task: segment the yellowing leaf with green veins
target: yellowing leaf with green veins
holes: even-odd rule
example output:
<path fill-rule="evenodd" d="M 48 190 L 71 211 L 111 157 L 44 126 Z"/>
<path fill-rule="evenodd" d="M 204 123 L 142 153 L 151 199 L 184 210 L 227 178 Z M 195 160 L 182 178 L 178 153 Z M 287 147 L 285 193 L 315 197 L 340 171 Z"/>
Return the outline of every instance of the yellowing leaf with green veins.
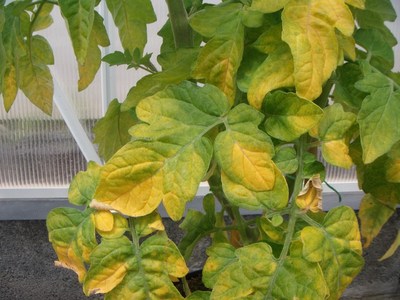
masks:
<path fill-rule="evenodd" d="M 327 290 L 325 282 L 320 269 L 317 264 L 308 262 L 299 256 L 287 257 L 281 262 L 275 258 L 269 245 L 265 243 L 257 243 L 234 250 L 230 253 L 228 257 L 223 257 L 224 252 L 211 253 L 203 271 L 203 276 L 207 275 L 207 265 L 214 262 L 219 262 L 215 271 L 213 288 L 210 299 L 243 299 L 241 298 L 262 299 L 268 298 L 275 299 L 324 299 L 327 295 Z M 223 244 L 214 247 L 220 247 L 221 251 L 226 246 Z"/>
<path fill-rule="evenodd" d="M 299 137 L 318 124 L 323 115 L 322 109 L 312 102 L 302 99 L 291 93 L 286 93 L 278 91 L 267 96 L 264 103 L 263 110 L 267 117 L 265 124 L 265 128 L 268 134 L 276 138 L 286 141 L 291 141 Z"/>
<path fill-rule="evenodd" d="M 94 12 L 95 0 L 60 0 L 59 3 L 61 13 L 67 24 L 67 26 L 72 43 L 75 55 L 79 64 L 83 64 L 85 60 L 88 51 L 89 43 L 89 39 L 93 24 L 94 18 Z"/>
<path fill-rule="evenodd" d="M 337 139 L 339 140 L 334 140 L 323 142 L 321 147 L 323 158 L 329 163 L 335 166 L 344 168 L 349 170 L 353 166 L 353 162 L 349 154 L 349 146 L 345 139 Z"/>
<path fill-rule="evenodd" d="M 196 21 L 199 17 L 202 24 L 210 24 L 219 23 L 226 18 L 218 16 L 220 14 L 227 13 L 233 17 L 227 20 L 219 26 L 211 30 L 206 25 L 207 35 L 213 36 L 200 51 L 198 58 L 192 73 L 193 78 L 198 79 L 203 79 L 207 82 L 217 86 L 225 94 L 233 106 L 236 90 L 236 75 L 242 58 L 244 45 L 244 26 L 242 23 L 242 18 L 241 11 L 242 5 L 234 4 L 228 4 L 225 6 L 217 6 L 210 8 L 202 14 L 194 15 L 191 19 L 191 26 L 197 31 L 201 33 L 203 31 L 196 26 Z M 205 23 L 201 20 L 210 17 Z M 212 19 L 218 14 L 217 21 Z"/>
<path fill-rule="evenodd" d="M 76 209 L 68 208 L 55 208 L 48 214 L 46 223 L 49 234 L 49 239 L 58 257 L 58 261 L 56 261 L 56 265 L 73 270 L 78 276 L 80 282 L 82 282 L 86 273 L 86 268 L 84 263 L 89 261 L 89 258 L 92 252 L 97 245 L 95 234 L 95 222 L 92 210 L 80 211 Z"/>
<path fill-rule="evenodd" d="M 396 143 L 389 152 L 388 155 L 389 159 L 388 160 L 385 164 L 386 170 L 386 177 L 387 181 L 394 183 L 400 183 L 400 143 Z"/>
<path fill-rule="evenodd" d="M 51 74 L 49 69 L 47 65 L 40 63 L 38 64 L 30 59 L 28 54 L 19 60 L 19 79 L 18 83 L 20 88 L 31 102 L 40 109 L 47 114 L 51 115 L 52 111 L 53 89 L 53 82 Z"/>
<path fill-rule="evenodd" d="M 114 219 L 113 214 L 109 211 L 101 210 L 94 212 L 95 223 L 97 231 L 98 230 L 107 232 L 112 230 L 114 226 Z"/>
<path fill-rule="evenodd" d="M 107 6 L 119 31 L 119 35 L 123 48 L 131 52 L 138 47 L 142 53 L 147 41 L 147 24 L 152 23 L 156 21 L 156 17 L 150 0 L 106 0 Z"/>
<path fill-rule="evenodd" d="M 324 109 L 324 116 L 319 124 L 318 129 L 318 135 L 319 139 L 325 142 L 329 141 L 338 140 L 344 138 L 346 134 L 356 121 L 357 117 L 354 113 L 350 112 L 345 112 L 342 105 L 340 103 L 336 103 L 329 106 Z"/>
<path fill-rule="evenodd" d="M 298 161 L 295 149 L 290 147 L 285 147 L 278 150 L 273 158 L 273 160 L 276 165 L 281 171 L 282 172 L 286 174 L 291 174 L 297 171 L 298 165 Z"/>
<path fill-rule="evenodd" d="M 395 211 L 396 204 L 391 205 L 383 203 L 377 198 L 370 194 L 366 194 L 363 198 L 361 202 L 359 212 L 359 216 L 361 224 L 361 234 L 364 240 L 364 247 L 369 247 L 374 238 L 378 235 L 380 231 L 383 226 L 389 219 L 393 215 Z"/>
<path fill-rule="evenodd" d="M 293 58 L 289 48 L 282 42 L 267 58 L 254 73 L 250 82 L 248 90 L 248 99 L 250 104 L 259 110 L 263 103 L 265 95 L 266 95 L 271 91 L 283 87 L 289 87 L 294 85 L 293 70 Z"/>
<path fill-rule="evenodd" d="M 54 63 L 54 57 L 51 46 L 45 38 L 39 35 L 36 35 L 32 37 L 31 46 L 32 55 L 35 61 L 48 65 L 53 65 Z"/>
<path fill-rule="evenodd" d="M 2 86 L 2 94 L 4 105 L 5 110 L 8 112 L 13 104 L 17 95 L 18 89 L 17 83 L 16 70 L 15 66 L 11 64 L 5 71 Z"/>
<path fill-rule="evenodd" d="M 87 166 L 87 170 L 77 173 L 71 182 L 68 192 L 68 199 L 70 203 L 77 205 L 88 205 L 92 200 L 100 179 L 100 172 L 101 168 L 96 162 L 90 161 Z"/>
<path fill-rule="evenodd" d="M 112 239 L 121 237 L 128 229 L 128 223 L 126 218 L 121 215 L 117 213 L 112 213 L 113 221 L 112 220 L 113 225 L 111 229 L 107 231 L 103 231 L 97 227 L 97 220 L 96 223 L 96 230 L 102 237 Z"/>
<path fill-rule="evenodd" d="M 288 44 L 292 52 L 294 63 L 294 78 L 297 95 L 302 98 L 310 100 L 316 99 L 322 93 L 322 86 L 336 68 L 338 61 L 339 48 L 335 30 L 339 30 L 344 36 L 351 36 L 354 28 L 354 22 L 352 14 L 348 6 L 341 0 L 291 0 L 286 4 L 282 13 L 282 40 Z"/>
<path fill-rule="evenodd" d="M 282 227 L 281 224 L 275 227 L 272 221 L 271 221 L 264 217 L 262 217 L 259 222 L 260 226 L 259 226 L 262 233 L 266 235 L 267 239 L 277 244 L 284 244 L 287 228 L 287 223 L 283 223 Z"/>
<path fill-rule="evenodd" d="M 306 211 L 310 210 L 312 212 L 316 213 L 322 210 L 322 183 L 319 175 L 316 175 L 309 179 L 296 199 L 296 203 L 298 207 Z"/>
<path fill-rule="evenodd" d="M 161 216 L 155 211 L 150 214 L 142 217 L 138 217 L 134 219 L 134 226 L 137 233 L 139 237 L 143 237 L 151 234 L 156 231 L 164 231 L 165 229 L 164 225 L 163 224 Z"/>
<path fill-rule="evenodd" d="M 284 176 L 276 166 L 275 169 L 275 184 L 271 190 L 263 191 L 258 192 L 247 188 L 241 184 L 237 183 L 226 174 L 222 172 L 222 184 L 224 192 L 230 203 L 231 203 L 239 207 L 251 210 L 265 209 L 266 208 L 276 210 L 282 209 L 287 206 L 289 194 L 288 186 Z"/>
<path fill-rule="evenodd" d="M 289 0 L 274 0 L 270 1 L 258 0 L 253 0 L 251 4 L 251 8 L 262 12 L 265 13 L 270 13 L 275 12 L 283 8 L 288 1 L 289 3 Z"/>
<path fill-rule="evenodd" d="M 365 164 L 369 164 L 382 155 L 388 152 L 395 143 L 400 140 L 400 126 L 398 117 L 400 114 L 400 91 L 396 91 L 391 80 L 379 73 L 370 73 L 365 75 L 364 79 L 356 83 L 356 87 L 362 91 L 370 93 L 363 102 L 358 115 L 358 121 L 360 128 L 361 143 L 363 150 L 363 160 Z"/>
<path fill-rule="evenodd" d="M 397 235 L 394 241 L 390 247 L 387 251 L 378 261 L 382 261 L 389 258 L 396 252 L 400 245 L 400 231 L 398 231 Z"/>
<path fill-rule="evenodd" d="M 263 117 L 261 113 L 247 105 L 241 104 L 228 113 L 226 127 L 226 131 L 219 133 L 214 143 L 214 151 L 216 159 L 222 170 L 225 174 L 229 174 L 230 178 L 247 189 L 257 192 L 267 191 L 273 189 L 275 182 L 275 166 L 272 159 L 274 149 L 270 138 L 265 133 L 258 129 L 258 125 L 261 121 Z"/>
<path fill-rule="evenodd" d="M 360 240 L 360 233 L 358 227 L 358 222 L 354 212 L 350 207 L 341 206 L 330 210 L 326 215 L 323 222 L 319 225 L 305 227 L 301 232 L 301 239 L 303 243 L 303 256 L 311 262 L 316 262 L 320 265 L 330 292 L 329 299 L 338 299 L 345 289 L 362 269 L 364 262 L 362 256 L 362 248 Z"/>
<path fill-rule="evenodd" d="M 78 86 L 78 90 L 81 91 L 88 87 L 95 77 L 100 66 L 101 62 L 101 52 L 99 46 L 105 47 L 110 45 L 106 29 L 103 23 L 103 18 L 95 11 L 93 26 L 89 38 L 88 51 L 83 64 L 78 64 L 79 76 Z"/>
<path fill-rule="evenodd" d="M 177 220 L 182 217 L 186 202 L 192 200 L 196 194 L 199 184 L 207 172 L 212 154 L 212 147 L 210 142 L 204 135 L 210 130 L 222 122 L 221 117 L 228 111 L 228 103 L 225 96 L 215 87 L 208 85 L 199 87 L 192 83 L 186 82 L 176 86 L 171 86 L 164 90 L 141 101 L 136 109 L 137 116 L 149 125 L 140 124 L 132 128 L 131 132 L 134 137 L 134 141 L 128 143 L 115 154 L 103 168 L 100 185 L 95 196 L 96 200 L 109 205 L 124 214 L 137 217 L 149 214 L 157 208 L 162 199 L 170 218 Z"/>
<path fill-rule="evenodd" d="M 126 99 L 122 105 L 121 110 L 125 111 L 137 106 L 137 105 L 141 100 L 162 90 L 171 84 L 177 84 L 190 78 L 192 67 L 196 60 L 199 50 L 190 48 L 186 49 L 179 49 L 172 53 L 165 54 L 164 59 L 169 61 L 170 67 L 160 72 L 145 76 L 138 81 L 135 87 L 131 88 Z"/>
<path fill-rule="evenodd" d="M 128 129 L 138 122 L 137 118 L 128 111 L 121 111 L 121 105 L 116 98 L 109 105 L 106 113 L 104 117 L 97 121 L 93 129 L 95 135 L 94 142 L 99 145 L 99 153 L 106 161 L 110 159 L 113 154 L 129 141 L 130 141 L 131 137 L 128 132 Z"/>
<path fill-rule="evenodd" d="M 97 247 L 91 256 L 90 267 L 84 282 L 83 286 L 85 294 L 88 295 L 95 293 L 107 293 L 106 299 L 183 299 L 171 281 L 169 275 L 180 278 L 186 275 L 188 271 L 184 260 L 180 254 L 176 246 L 164 235 L 154 235 L 147 239 L 140 245 L 131 242 L 128 238 L 124 237 L 110 240 L 104 239 L 101 244 Z"/>
<path fill-rule="evenodd" d="M 352 6 L 357 8 L 364 9 L 365 5 L 365 0 L 345 0 L 346 3 Z"/>

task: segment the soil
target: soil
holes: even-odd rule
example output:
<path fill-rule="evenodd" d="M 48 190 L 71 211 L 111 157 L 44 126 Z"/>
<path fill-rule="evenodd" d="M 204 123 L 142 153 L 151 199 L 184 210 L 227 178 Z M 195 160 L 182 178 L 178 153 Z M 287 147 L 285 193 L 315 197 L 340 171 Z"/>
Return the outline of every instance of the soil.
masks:
<path fill-rule="evenodd" d="M 192 292 L 195 291 L 210 291 L 210 289 L 206 288 L 203 283 L 202 280 L 202 270 L 199 270 L 191 272 L 186 276 L 186 278 L 189 286 Z M 185 294 L 183 290 L 183 286 L 182 281 L 181 281 L 174 283 L 177 288 L 184 297 L 186 295 Z"/>

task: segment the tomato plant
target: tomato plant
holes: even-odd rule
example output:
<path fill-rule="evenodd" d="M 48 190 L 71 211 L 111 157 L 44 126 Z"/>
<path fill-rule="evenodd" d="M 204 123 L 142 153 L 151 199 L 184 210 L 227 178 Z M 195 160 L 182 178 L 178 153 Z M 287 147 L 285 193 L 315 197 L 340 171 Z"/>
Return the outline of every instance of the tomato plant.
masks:
<path fill-rule="evenodd" d="M 169 18 L 158 34 L 164 39 L 156 63 L 152 56 L 143 52 L 147 39 L 146 26 L 157 19 L 150 0 L 105 0 L 117 28 L 123 49 L 101 58 L 100 48 L 110 44 L 102 16 L 95 10 L 101 0 L 25 0 L 6 3 L 2 0 L 0 8 L 0 85 L 5 109 L 9 111 L 19 88 L 32 103 L 49 115 L 52 110 L 53 84 L 48 65 L 54 64 L 51 45 L 36 32 L 52 24 L 51 10 L 58 5 L 66 24 L 79 68 L 79 90 L 86 88 L 96 75 L 101 62 L 146 70 L 149 74 L 140 79 L 123 102 L 112 100 L 105 116 L 94 126 L 95 139 L 105 163 L 101 166 L 91 161 L 86 171 L 79 172 L 70 184 L 69 201 L 84 209 L 58 208 L 51 211 L 47 219 L 49 238 L 58 257 L 57 265 L 73 270 L 78 276 L 85 294 L 100 293 L 111 299 L 337 299 L 363 267 L 361 232 L 367 248 L 400 203 L 400 75 L 393 71 L 395 38 L 384 22 L 397 19 L 390 0 L 230 0 L 215 4 L 204 3 L 200 0 L 168 0 Z M 326 163 L 346 169 L 356 166 L 359 186 L 365 193 L 359 212 L 361 230 L 354 210 L 344 205 L 323 213 L 322 185 L 326 170 L 314 153 L 319 148 Z M 208 258 L 203 270 L 203 282 L 210 291 L 192 292 L 185 279 L 188 269 L 186 263 L 199 239 L 211 236 L 212 244 L 207 250 Z M 164 206 L 170 218 L 178 222 L 186 234 L 177 246 L 166 235 L 158 207 Z M 207 181 L 212 192 L 203 198 L 203 211 L 185 210 L 188 202 L 194 200 L 201 181 Z M 186 295 L 181 295 L 171 281 L 176 278 L 184 282 Z M 248 220 L 242 217 L 240 209 L 254 210 L 258 213 Z M 386 256 L 394 252 L 398 244 L 397 239 Z"/>

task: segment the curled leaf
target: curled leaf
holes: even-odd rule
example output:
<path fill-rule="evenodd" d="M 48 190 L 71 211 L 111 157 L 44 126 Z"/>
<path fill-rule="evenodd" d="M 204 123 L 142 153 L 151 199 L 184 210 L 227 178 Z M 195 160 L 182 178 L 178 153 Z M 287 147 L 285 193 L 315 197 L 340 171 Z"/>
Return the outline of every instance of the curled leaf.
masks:
<path fill-rule="evenodd" d="M 296 203 L 300 208 L 308 211 L 309 210 L 314 213 L 319 212 L 322 208 L 322 183 L 319 174 L 309 179 L 303 188 L 303 189 L 299 194 L 296 200 Z"/>

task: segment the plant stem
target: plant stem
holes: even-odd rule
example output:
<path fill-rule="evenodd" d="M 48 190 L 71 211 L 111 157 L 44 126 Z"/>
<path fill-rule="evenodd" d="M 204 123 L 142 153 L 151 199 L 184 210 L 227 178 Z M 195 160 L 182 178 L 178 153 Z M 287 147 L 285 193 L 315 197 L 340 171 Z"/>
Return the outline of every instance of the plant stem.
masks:
<path fill-rule="evenodd" d="M 238 207 L 232 207 L 232 210 L 234 215 L 234 219 L 237 225 L 239 234 L 242 241 L 243 245 L 248 245 L 249 243 L 249 239 L 247 233 L 247 227 Z"/>
<path fill-rule="evenodd" d="M 174 39 L 176 49 L 183 48 L 188 48 L 193 47 L 193 39 L 192 30 L 189 25 L 187 13 L 184 4 L 183 0 L 166 0 L 167 6 L 168 4 L 169 15 L 171 23 Z"/>
<path fill-rule="evenodd" d="M 296 145 L 297 153 L 297 157 L 299 165 L 296 175 L 293 191 L 290 198 L 290 204 L 289 221 L 286 235 L 284 243 L 283 248 L 279 257 L 278 262 L 279 260 L 276 270 L 280 269 L 284 263 L 289 251 L 290 246 L 294 235 L 296 222 L 298 217 L 298 208 L 295 201 L 303 186 L 303 155 L 306 150 L 307 144 L 307 134 L 301 136 Z M 277 278 L 277 271 L 275 272 L 270 282 L 268 290 L 266 295 L 263 299 L 272 299 L 271 294 Z"/>
<path fill-rule="evenodd" d="M 191 295 L 191 291 L 187 280 L 186 277 L 184 277 L 180 280 L 182 280 L 183 289 L 186 297 L 189 297 Z"/>
<path fill-rule="evenodd" d="M 32 40 L 33 28 L 36 21 L 45 3 L 46 5 L 47 1 L 43 1 L 42 3 L 41 1 L 37 9 L 34 14 L 33 18 L 29 25 L 27 41 L 27 45 L 29 53 L 29 57 L 32 64 Z"/>

